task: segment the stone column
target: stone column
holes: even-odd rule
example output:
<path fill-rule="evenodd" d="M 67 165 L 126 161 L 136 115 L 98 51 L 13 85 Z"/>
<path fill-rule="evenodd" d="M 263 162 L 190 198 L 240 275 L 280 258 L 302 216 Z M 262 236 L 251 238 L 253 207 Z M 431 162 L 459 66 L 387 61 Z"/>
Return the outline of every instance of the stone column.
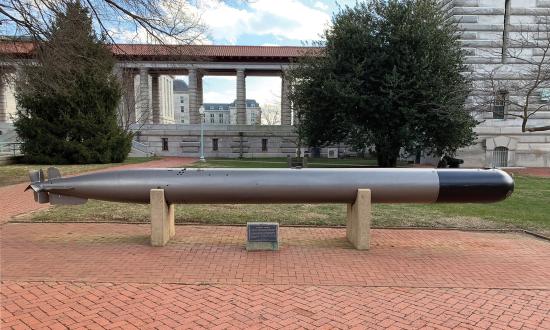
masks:
<path fill-rule="evenodd" d="M 140 111 L 139 112 L 139 116 L 138 120 L 143 123 L 149 123 L 151 120 L 150 106 L 149 89 L 149 72 L 148 68 L 141 67 L 139 72 L 140 80 L 139 94 L 139 98 L 138 103 Z"/>
<path fill-rule="evenodd" d="M 202 73 L 198 73 L 197 76 L 197 106 L 199 109 L 202 104 L 203 106 L 203 75 Z"/>
<path fill-rule="evenodd" d="M 152 79 L 151 82 L 152 94 L 151 92 L 152 100 L 152 120 L 153 124 L 160 124 L 161 122 L 160 105 L 160 100 L 161 94 L 160 87 L 159 74 L 157 73 L 152 73 L 151 75 Z"/>
<path fill-rule="evenodd" d="M 189 115 L 191 124 L 200 124 L 200 115 L 198 111 L 199 107 L 197 104 L 197 69 L 189 69 L 188 73 L 189 83 L 188 85 L 189 89 Z"/>
<path fill-rule="evenodd" d="M 7 122 L 8 120 L 7 112 L 6 95 L 6 87 L 7 87 L 5 82 L 4 79 L 0 78 L 0 122 Z"/>
<path fill-rule="evenodd" d="M 236 95 L 236 117 L 238 125 L 246 125 L 246 90 L 245 73 L 244 69 L 237 69 Z"/>
<path fill-rule="evenodd" d="M 284 71 L 281 76 L 281 83 L 282 81 L 281 90 L 281 125 L 291 125 L 291 113 L 290 102 L 288 97 L 289 89 L 289 82 L 287 78 L 285 76 Z"/>
<path fill-rule="evenodd" d="M 131 124 L 136 122 L 136 102 L 135 95 L 134 76 L 135 78 L 134 72 L 130 69 L 123 71 L 122 78 L 122 109 L 124 118 L 127 124 Z"/>

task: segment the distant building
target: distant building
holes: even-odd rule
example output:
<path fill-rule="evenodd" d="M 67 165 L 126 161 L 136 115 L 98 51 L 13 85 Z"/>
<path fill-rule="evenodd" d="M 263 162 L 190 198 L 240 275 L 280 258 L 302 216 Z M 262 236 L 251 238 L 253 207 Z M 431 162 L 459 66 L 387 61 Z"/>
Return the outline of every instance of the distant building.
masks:
<path fill-rule="evenodd" d="M 205 116 L 202 121 L 207 124 L 216 124 L 235 125 L 237 121 L 236 116 L 237 109 L 236 111 L 235 101 L 229 104 L 223 103 L 207 103 L 203 104 L 205 111 Z M 253 99 L 247 99 L 245 103 L 246 105 L 246 125 L 261 125 L 261 106 Z"/>
<path fill-rule="evenodd" d="M 246 99 L 245 103 L 246 107 L 246 125 L 261 125 L 261 108 L 259 104 L 253 99 Z M 236 100 L 229 105 L 231 124 L 237 124 L 236 114 L 237 110 L 235 103 L 236 103 Z"/>
<path fill-rule="evenodd" d="M 189 105 L 189 89 L 187 84 L 184 80 L 175 79 L 173 82 L 173 94 L 174 116 L 176 124 L 190 124 Z"/>
<path fill-rule="evenodd" d="M 205 112 L 204 123 L 214 125 L 236 125 L 236 110 L 235 101 L 231 103 L 204 103 Z M 189 101 L 189 88 L 187 83 L 183 80 L 175 79 L 173 82 L 173 95 L 174 117 L 176 124 L 190 124 Z M 247 99 L 245 103 L 246 105 L 246 125 L 261 125 L 261 106 L 253 99 Z"/>

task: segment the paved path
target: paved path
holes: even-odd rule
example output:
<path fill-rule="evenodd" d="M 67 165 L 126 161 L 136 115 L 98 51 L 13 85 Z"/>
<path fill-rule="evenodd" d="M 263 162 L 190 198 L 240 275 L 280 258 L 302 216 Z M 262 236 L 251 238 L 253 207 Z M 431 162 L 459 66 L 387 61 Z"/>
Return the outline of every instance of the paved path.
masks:
<path fill-rule="evenodd" d="M 526 168 L 521 168 L 513 169 L 515 168 L 506 169 L 507 172 L 523 175 L 537 176 L 540 177 L 549 177 L 550 179 L 550 168 L 546 167 L 528 167 Z"/>
<path fill-rule="evenodd" d="M 10 220 L 13 216 L 49 207 L 49 204 L 39 204 L 34 201 L 32 191 L 23 192 L 28 185 L 28 183 L 22 183 L 20 184 L 0 187 L 0 224 L 4 223 Z M 196 159 L 179 157 L 168 157 L 161 159 L 143 163 L 121 165 L 100 170 L 96 172 L 102 171 L 128 169 L 133 168 L 143 168 L 166 167 L 184 166 L 185 164 L 189 164 L 197 160 Z"/>
<path fill-rule="evenodd" d="M 373 230 L 373 248 L 369 251 L 354 251 L 345 240 L 345 229 L 311 228 L 281 228 L 282 248 L 279 252 L 247 253 L 244 249 L 245 227 L 177 226 L 175 239 L 162 249 L 148 246 L 149 227 L 145 225 L 89 224 L 32 224 L 10 223 L 1 227 L 2 322 L 4 327 L 37 328 L 43 327 L 62 328 L 276 328 L 439 328 L 550 329 L 550 243 L 522 234 L 483 233 L 437 230 Z"/>

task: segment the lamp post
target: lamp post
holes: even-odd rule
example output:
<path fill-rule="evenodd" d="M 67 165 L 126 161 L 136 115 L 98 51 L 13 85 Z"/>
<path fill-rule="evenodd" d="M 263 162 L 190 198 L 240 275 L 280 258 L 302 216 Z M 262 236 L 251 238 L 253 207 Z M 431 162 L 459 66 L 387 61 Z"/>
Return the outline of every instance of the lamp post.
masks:
<path fill-rule="evenodd" d="M 201 105 L 199 109 L 200 119 L 201 128 L 200 133 L 200 159 L 198 159 L 202 162 L 204 162 L 206 161 L 204 155 L 204 133 L 203 135 L 204 126 L 205 110 L 203 105 Z"/>

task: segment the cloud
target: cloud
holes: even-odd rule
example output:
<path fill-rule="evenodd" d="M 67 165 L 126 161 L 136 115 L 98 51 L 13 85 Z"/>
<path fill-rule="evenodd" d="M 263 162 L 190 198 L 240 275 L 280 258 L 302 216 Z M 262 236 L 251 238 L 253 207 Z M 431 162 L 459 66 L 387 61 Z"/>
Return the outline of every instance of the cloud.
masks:
<path fill-rule="evenodd" d="M 247 99 L 255 99 L 261 106 L 271 104 L 280 104 L 281 81 L 280 77 L 260 77 L 250 76 L 246 78 L 246 95 Z M 206 76 L 203 80 L 203 97 L 204 103 L 230 103 L 234 101 L 236 97 L 236 78 L 233 76 L 223 76 L 219 77 L 211 76 Z"/>
<path fill-rule="evenodd" d="M 241 35 L 270 36 L 279 40 L 289 40 L 308 41 L 320 39 L 320 35 L 330 22 L 330 15 L 323 8 L 307 6 L 301 0 L 281 0 L 277 1 L 267 0 L 256 0 L 238 8 L 229 5 L 225 2 L 221 2 L 214 0 L 205 0 L 200 2 L 199 9 L 202 13 L 202 18 L 205 24 L 209 28 L 211 38 L 218 41 L 224 41 L 231 44 L 235 44 Z"/>
<path fill-rule="evenodd" d="M 319 1 L 317 1 L 314 3 L 314 7 L 319 9 L 323 11 L 327 11 L 329 8 L 330 7 L 326 4 Z"/>

